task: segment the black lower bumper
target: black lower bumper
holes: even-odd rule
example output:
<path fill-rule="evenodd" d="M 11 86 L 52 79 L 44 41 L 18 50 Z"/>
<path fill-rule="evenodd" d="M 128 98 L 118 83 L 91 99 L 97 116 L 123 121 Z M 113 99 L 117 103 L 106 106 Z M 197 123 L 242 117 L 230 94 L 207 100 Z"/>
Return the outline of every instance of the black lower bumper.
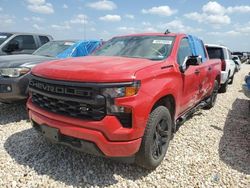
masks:
<path fill-rule="evenodd" d="M 28 95 L 28 87 L 30 75 L 28 74 L 25 75 L 17 78 L 0 78 L 0 102 L 7 103 L 11 103 L 27 99 Z"/>
<path fill-rule="evenodd" d="M 103 157 L 105 156 L 101 151 L 96 145 L 97 144 L 88 141 L 68 136 L 61 134 L 59 130 L 55 128 L 50 127 L 45 125 L 40 125 L 33 121 L 32 122 L 32 126 L 40 133 L 45 137 L 51 141 L 57 144 L 65 145 L 72 148 L 73 149 L 86 153 L 98 156 L 102 156 Z"/>

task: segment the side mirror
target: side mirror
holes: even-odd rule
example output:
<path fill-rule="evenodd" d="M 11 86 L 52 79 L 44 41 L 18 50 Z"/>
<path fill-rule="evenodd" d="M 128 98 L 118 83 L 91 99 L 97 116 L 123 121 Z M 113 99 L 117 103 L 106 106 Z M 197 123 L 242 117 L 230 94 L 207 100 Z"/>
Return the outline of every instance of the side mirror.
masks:
<path fill-rule="evenodd" d="M 182 73 L 183 71 L 183 73 L 187 70 L 189 66 L 197 66 L 201 64 L 202 60 L 203 59 L 199 56 L 188 56 L 184 59 L 184 63 L 181 65 L 180 69 Z"/>
<path fill-rule="evenodd" d="M 21 50 L 20 47 L 19 42 L 15 40 L 11 41 L 10 40 L 10 44 L 9 42 L 6 47 L 4 49 L 5 52 L 9 53 L 15 51 Z"/>

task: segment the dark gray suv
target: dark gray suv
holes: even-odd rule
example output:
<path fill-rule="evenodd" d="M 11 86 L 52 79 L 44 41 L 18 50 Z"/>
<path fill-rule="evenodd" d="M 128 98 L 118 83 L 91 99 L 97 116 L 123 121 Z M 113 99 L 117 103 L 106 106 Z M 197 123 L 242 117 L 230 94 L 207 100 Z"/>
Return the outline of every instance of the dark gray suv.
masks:
<path fill-rule="evenodd" d="M 50 35 L 40 34 L 28 33 L 8 32 L 0 32 L 0 55 L 4 55 L 23 54 L 31 54 L 37 49 L 44 44 L 52 40 L 53 39 Z"/>

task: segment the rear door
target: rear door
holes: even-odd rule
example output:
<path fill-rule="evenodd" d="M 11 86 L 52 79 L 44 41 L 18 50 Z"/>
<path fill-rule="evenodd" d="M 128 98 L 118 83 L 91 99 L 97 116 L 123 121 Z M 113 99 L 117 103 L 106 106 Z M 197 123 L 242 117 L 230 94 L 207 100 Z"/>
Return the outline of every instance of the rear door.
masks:
<path fill-rule="evenodd" d="M 210 64 L 209 65 L 209 61 L 203 59 L 202 64 L 196 68 L 200 71 L 199 76 L 200 81 L 198 93 L 198 98 L 197 103 L 203 99 L 211 89 L 213 86 L 212 76 L 212 72 L 214 67 Z M 205 52 L 205 49 L 204 50 Z"/>
<path fill-rule="evenodd" d="M 200 86 L 200 75 L 199 66 L 191 66 L 183 73 L 181 73 L 183 86 L 182 88 L 182 92 L 180 104 L 180 112 L 183 113 L 189 109 L 193 107 L 198 99 L 198 93 Z M 181 66 L 184 62 L 186 57 L 191 56 L 192 56 L 192 52 L 191 48 L 189 44 L 188 38 L 183 38 L 180 43 L 177 56 L 177 63 Z"/>

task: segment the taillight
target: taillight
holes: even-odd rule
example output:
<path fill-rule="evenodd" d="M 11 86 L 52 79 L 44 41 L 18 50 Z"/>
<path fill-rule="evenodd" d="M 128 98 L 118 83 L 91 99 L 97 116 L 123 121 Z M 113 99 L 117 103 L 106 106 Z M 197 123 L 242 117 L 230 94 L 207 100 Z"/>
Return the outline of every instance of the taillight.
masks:
<path fill-rule="evenodd" d="M 221 70 L 224 71 L 226 70 L 226 61 L 225 60 L 221 60 Z"/>

